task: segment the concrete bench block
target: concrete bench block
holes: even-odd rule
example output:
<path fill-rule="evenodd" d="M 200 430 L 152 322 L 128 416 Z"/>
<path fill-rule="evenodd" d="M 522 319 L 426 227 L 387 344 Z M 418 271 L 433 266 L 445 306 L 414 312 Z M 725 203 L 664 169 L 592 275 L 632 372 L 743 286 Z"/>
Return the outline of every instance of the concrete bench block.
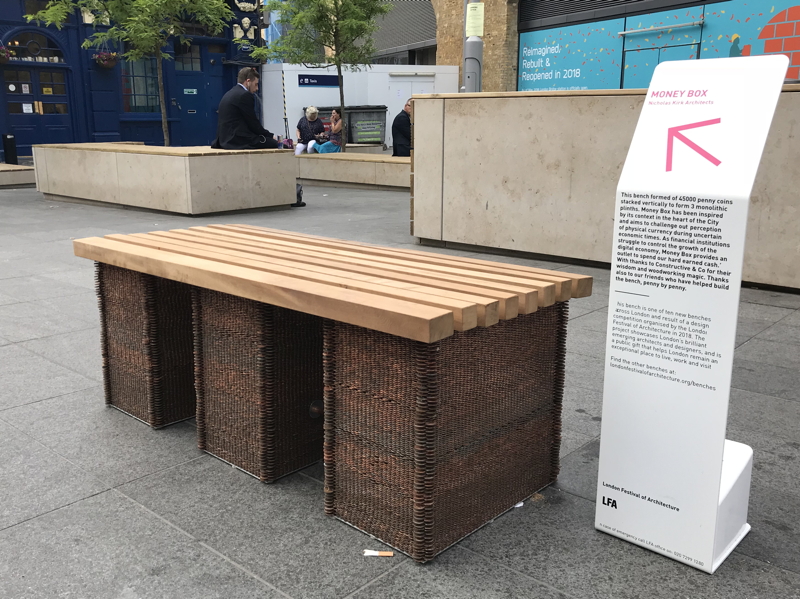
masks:
<path fill-rule="evenodd" d="M 284 150 L 253 150 L 231 151 L 200 147 L 181 147 L 171 148 L 114 143 L 108 144 L 35 145 L 34 152 L 37 187 L 48 198 L 110 203 L 184 214 L 201 214 L 288 205 L 295 201 L 295 168 L 293 152 Z"/>
<path fill-rule="evenodd" d="M 35 175 L 33 167 L 16 165 L 0 164 L 0 189 L 7 188 L 33 187 L 35 184 Z"/>

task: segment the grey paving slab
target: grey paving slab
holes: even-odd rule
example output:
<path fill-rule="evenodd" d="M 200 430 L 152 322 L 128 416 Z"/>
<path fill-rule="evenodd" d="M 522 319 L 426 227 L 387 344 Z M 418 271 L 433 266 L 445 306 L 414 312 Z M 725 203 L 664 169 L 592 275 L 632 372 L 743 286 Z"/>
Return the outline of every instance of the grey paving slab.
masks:
<path fill-rule="evenodd" d="M 276 599 L 282 595 L 209 550 L 192 538 L 178 531 L 125 497 L 113 491 L 109 491 L 0 532 L 0 596 L 17 599 L 76 597 L 84 599 L 160 599 L 164 598 L 199 599 Z"/>
<path fill-rule="evenodd" d="M 572 430 L 562 427 L 561 435 L 560 458 L 562 459 L 594 440 L 594 438 Z"/>
<path fill-rule="evenodd" d="M 782 343 L 786 343 L 794 345 L 800 345 L 800 326 L 796 326 L 785 324 L 786 319 L 783 321 L 776 323 L 758 334 L 756 338 Z"/>
<path fill-rule="evenodd" d="M 421 565 L 410 562 L 405 562 L 351 597 L 355 599 L 386 599 L 392 597 L 416 597 L 432 599 L 516 599 L 521 597 L 543 599 L 567 599 L 568 596 L 530 577 L 505 567 L 502 563 L 488 560 L 470 551 L 457 547 L 443 554 L 432 563 Z"/>
<path fill-rule="evenodd" d="M 99 328 L 92 328 L 18 343 L 19 346 L 45 358 L 50 361 L 67 368 L 85 377 L 102 383 L 102 360 L 100 344 L 101 333 Z"/>
<path fill-rule="evenodd" d="M 562 410 L 562 421 L 563 427 L 593 438 L 599 436 L 601 427 L 602 405 L 603 396 L 602 391 L 589 389 L 570 385 L 565 388 Z"/>
<path fill-rule="evenodd" d="M 53 317 L 57 317 L 64 321 L 74 321 L 78 323 L 84 323 L 96 327 L 100 327 L 99 309 L 97 297 L 94 292 L 85 291 L 80 294 L 39 300 L 31 303 L 47 310 Z"/>
<path fill-rule="evenodd" d="M 461 546 L 540 581 L 545 581 L 567 592 L 584 573 L 584 567 L 604 546 L 604 535 L 594 530 L 594 503 L 585 500 L 552 487 L 543 491 L 519 509 L 510 510 L 462 541 Z"/>
<path fill-rule="evenodd" d="M 324 482 L 324 464 L 322 459 L 314 464 L 302 470 L 301 469 L 301 473 L 321 483 Z"/>
<path fill-rule="evenodd" d="M 277 585 L 291 597 L 409 597 L 468 596 L 507 597 L 593 597 L 692 598 L 798 597 L 798 523 L 797 485 L 800 373 L 782 346 L 798 344 L 800 296 L 743 289 L 736 341 L 747 344 L 736 353 L 728 437 L 752 444 L 757 455 L 750 514 L 753 531 L 713 577 L 593 530 L 604 342 L 606 332 L 609 270 L 417 245 L 408 232 L 408 194 L 306 187 L 307 209 L 191 218 L 107 207 L 45 202 L 34 189 L 0 193 L 0 294 L 8 279 L 35 279 L 45 284 L 76 286 L 79 293 L 0 306 L 0 402 L 9 397 L 3 376 L 9 378 L 7 351 L 23 352 L 25 393 L 58 389 L 58 397 L 0 411 L 29 442 L 0 453 L 0 469 L 17 456 L 13 476 L 31 475 L 33 499 L 17 495 L 6 509 L 18 514 L 49 497 L 68 497 L 81 472 L 109 486 L 131 481 L 122 488 L 143 505 L 114 511 L 90 496 L 0 532 L 0 597 L 247 597 L 274 596 L 268 584 Z M 189 422 L 157 432 L 104 404 L 98 375 L 97 318 L 92 262 L 74 257 L 70 238 L 191 227 L 215 222 L 244 223 L 386 245 L 585 273 L 595 277 L 594 296 L 570 302 L 569 349 L 561 448 L 562 468 L 558 483 L 485 527 L 425 567 L 404 558 L 364 559 L 360 550 L 382 546 L 367 536 L 322 514 L 322 466 L 321 462 L 274 485 L 265 485 L 196 450 L 195 426 Z M 50 379 L 68 371 L 86 379 L 92 388 L 77 391 Z M 57 454 L 67 465 L 52 475 L 33 446 Z M 761 348 L 754 341 L 775 343 L 772 353 Z M 235 563 L 267 582 L 252 581 Z M 2 536 L 16 530 L 22 542 Z M 188 536 L 159 518 L 186 528 Z M 100 519 L 95 529 L 85 513 Z M 72 522 L 86 535 L 73 535 Z M 129 525 L 143 533 L 127 535 Z M 124 535 L 129 547 L 117 542 Z"/>
<path fill-rule="evenodd" d="M 732 387 L 745 390 L 786 399 L 800 400 L 800 373 L 797 369 L 783 368 L 779 366 L 735 358 L 732 375 Z"/>
<path fill-rule="evenodd" d="M 85 472 L 59 455 L 0 419 L 0 486 L 2 498 L 0 502 L 0 530 L 106 490 L 108 486 Z"/>
<path fill-rule="evenodd" d="M 741 289 L 740 300 L 743 302 L 795 309 L 800 309 L 800 294 L 795 294 L 778 292 L 744 287 Z"/>
<path fill-rule="evenodd" d="M 21 301 L 14 297 L 5 294 L 1 292 L 0 293 L 0 305 L 6 305 L 10 304 L 19 303 L 19 301 Z"/>
<path fill-rule="evenodd" d="M 8 279 L 40 275 L 44 273 L 57 272 L 65 268 L 65 263 L 58 261 L 45 261 L 36 257 L 28 255 L 6 260 L 0 263 L 0 279 L 5 283 Z"/>
<path fill-rule="evenodd" d="M 791 313 L 781 320 L 781 323 L 792 326 L 800 326 L 800 309 Z"/>
<path fill-rule="evenodd" d="M 544 490 L 541 502 L 527 502 L 524 508 L 510 511 L 462 542 L 465 547 L 535 579 L 549 582 L 572 597 L 605 599 L 667 597 L 698 597 L 720 599 L 742 597 L 767 599 L 800 596 L 800 575 L 739 554 L 733 554 L 713 576 L 594 530 L 594 503 L 555 489 Z"/>
<path fill-rule="evenodd" d="M 81 390 L 96 386 L 97 382 L 66 368 L 60 366 L 17 345 L 11 344 L 0 347 L 0 409 L 0 414 L 4 410 Z"/>
<path fill-rule="evenodd" d="M 21 302 L 16 304 L 0 306 L 0 335 L 13 342 L 24 341 L 89 328 L 97 325 L 96 321 L 82 318 L 66 318 L 62 312 L 45 304 L 34 302 Z M 93 318 L 87 311 L 87 317 Z"/>
<path fill-rule="evenodd" d="M 94 264 L 89 260 L 85 261 L 86 267 L 72 269 L 45 274 L 41 276 L 46 279 L 51 279 L 75 286 L 81 287 L 90 291 L 95 291 Z"/>
<path fill-rule="evenodd" d="M 590 313 L 598 309 L 589 305 L 585 305 L 580 302 L 585 298 L 582 298 L 578 300 L 571 300 L 569 308 L 569 316 L 570 322 L 575 319 Z"/>
<path fill-rule="evenodd" d="M 4 259 L 6 260 L 0 260 L 0 280 L 4 281 L 11 278 L 27 276 L 34 274 L 32 270 L 19 265 L 16 260 Z"/>
<path fill-rule="evenodd" d="M 386 549 L 381 543 L 323 513 L 323 487 L 316 481 L 300 475 L 286 477 L 271 485 L 266 485 L 210 456 L 121 487 L 122 492 L 250 570 L 292 597 L 317 598 L 344 597 L 408 558 L 396 553 L 394 558 L 376 559 L 363 557 L 363 549 Z"/>
<path fill-rule="evenodd" d="M 753 484 L 751 488 L 748 521 L 752 528 L 742 542 L 734 551 L 800 574 L 800 521 L 797 516 L 800 512 L 800 498 L 796 494 L 784 492 L 765 485 Z"/>
<path fill-rule="evenodd" d="M 796 312 L 794 308 L 788 308 L 744 302 L 740 302 L 738 315 L 739 319 L 753 321 L 765 322 L 771 324 L 782 320 Z"/>
<path fill-rule="evenodd" d="M 738 389 L 731 389 L 727 427 L 735 429 L 747 430 L 777 438 L 800 443 L 800 402 L 779 398 Z"/>
<path fill-rule="evenodd" d="M 748 341 L 736 350 L 736 357 L 753 362 L 757 362 L 779 366 L 784 368 L 800 370 L 800 345 L 789 344 L 761 339 L 756 338 Z"/>
<path fill-rule="evenodd" d="M 567 340 L 567 351 L 573 353 L 604 359 L 606 346 L 606 331 L 597 331 L 590 329 L 573 326 L 568 329 Z"/>
<path fill-rule="evenodd" d="M 561 466 L 556 487 L 561 490 L 592 502 L 596 500 L 599 460 L 599 439 L 595 439 L 570 454 L 561 460 Z"/>
<path fill-rule="evenodd" d="M 118 485 L 189 461 L 204 455 L 197 447 L 195 427 L 184 422 L 156 430 L 118 410 L 105 406 L 102 386 L 93 381 L 94 388 L 2 412 L 2 418 L 103 481 Z"/>
<path fill-rule="evenodd" d="M 569 323 L 570 331 L 573 327 L 584 328 L 604 333 L 607 331 L 608 312 L 607 308 L 600 308 L 584 315 L 574 317 L 570 317 Z"/>
<path fill-rule="evenodd" d="M 800 496 L 800 442 L 775 436 L 769 433 L 765 434 L 751 430 L 729 426 L 726 437 L 731 440 L 741 442 L 753 448 L 753 460 L 752 485 L 764 485 Z"/>
<path fill-rule="evenodd" d="M 566 361 L 565 383 L 569 386 L 575 386 L 602 391 L 603 387 L 604 373 L 604 359 L 567 352 Z"/>

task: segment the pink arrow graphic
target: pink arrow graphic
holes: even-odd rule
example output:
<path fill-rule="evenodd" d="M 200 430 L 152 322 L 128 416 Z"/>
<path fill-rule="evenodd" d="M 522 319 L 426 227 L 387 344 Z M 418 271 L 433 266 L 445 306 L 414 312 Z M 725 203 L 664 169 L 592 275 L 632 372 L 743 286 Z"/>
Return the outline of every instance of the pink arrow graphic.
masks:
<path fill-rule="evenodd" d="M 673 150 L 674 138 L 678 139 L 712 163 L 717 166 L 722 162 L 682 134 L 681 131 L 717 124 L 721 122 L 720 118 L 710 120 L 679 126 L 672 127 L 668 129 L 666 172 L 672 171 L 673 155 Z"/>

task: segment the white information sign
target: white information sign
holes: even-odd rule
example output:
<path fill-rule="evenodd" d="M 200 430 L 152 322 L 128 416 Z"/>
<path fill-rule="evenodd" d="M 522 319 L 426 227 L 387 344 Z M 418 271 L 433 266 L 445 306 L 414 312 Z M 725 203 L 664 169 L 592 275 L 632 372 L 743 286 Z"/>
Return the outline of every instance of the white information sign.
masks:
<path fill-rule="evenodd" d="M 476 36 L 480 37 L 484 37 L 484 3 L 480 2 L 481 3 L 471 3 L 467 4 L 466 23 L 465 33 L 466 37 Z"/>
<path fill-rule="evenodd" d="M 752 452 L 748 446 L 724 440 L 725 436 L 749 198 L 788 64 L 785 55 L 665 62 L 656 68 L 618 185 L 616 203 L 595 528 L 711 573 L 717 568 L 750 529 L 747 518 Z"/>

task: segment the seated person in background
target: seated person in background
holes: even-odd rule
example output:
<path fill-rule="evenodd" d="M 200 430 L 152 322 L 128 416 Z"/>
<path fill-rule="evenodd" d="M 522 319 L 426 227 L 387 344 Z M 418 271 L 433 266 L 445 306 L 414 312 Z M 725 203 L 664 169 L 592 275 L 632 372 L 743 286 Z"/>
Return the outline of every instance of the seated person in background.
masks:
<path fill-rule="evenodd" d="M 411 98 L 409 98 L 406 103 L 403 109 L 395 118 L 392 125 L 393 156 L 410 156 L 411 146 L 411 123 L 410 119 L 411 105 Z"/>
<path fill-rule="evenodd" d="M 311 153 L 315 151 L 315 146 L 319 143 L 324 142 L 325 130 L 324 125 L 318 117 L 318 109 L 313 106 L 308 106 L 305 112 L 305 116 L 298 121 L 296 134 L 297 133 L 298 144 L 295 148 L 295 154 L 299 155 L 304 151 Z"/>
<path fill-rule="evenodd" d="M 246 149 L 268 149 L 277 148 L 279 144 L 274 138 L 273 134 L 264 129 L 256 115 L 254 94 L 258 91 L 259 77 L 257 71 L 250 67 L 245 67 L 239 71 L 237 79 L 238 83 L 222 97 L 218 110 L 218 120 L 217 137 L 212 143 L 211 147 L 233 150 Z"/>
<path fill-rule="evenodd" d="M 330 153 L 341 152 L 341 145 L 343 121 L 339 112 L 339 109 L 333 109 L 330 120 L 330 124 L 329 141 L 326 142 L 317 147 L 317 151 L 320 153 Z"/>

